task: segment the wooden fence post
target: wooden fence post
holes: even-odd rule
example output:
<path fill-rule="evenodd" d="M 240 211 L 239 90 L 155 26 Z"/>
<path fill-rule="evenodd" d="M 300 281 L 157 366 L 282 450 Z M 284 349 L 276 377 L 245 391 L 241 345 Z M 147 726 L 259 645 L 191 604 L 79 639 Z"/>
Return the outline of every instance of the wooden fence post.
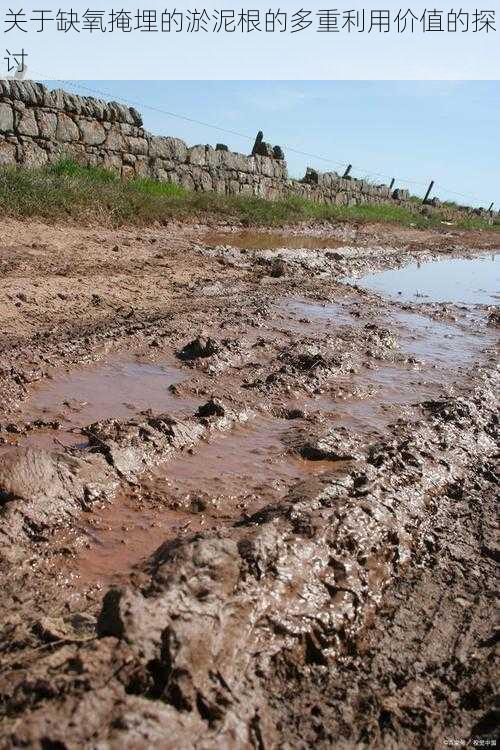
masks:
<path fill-rule="evenodd" d="M 428 188 L 424 198 L 423 201 L 424 204 L 426 204 L 428 200 L 429 196 L 434 185 L 434 181 L 432 180 Z"/>

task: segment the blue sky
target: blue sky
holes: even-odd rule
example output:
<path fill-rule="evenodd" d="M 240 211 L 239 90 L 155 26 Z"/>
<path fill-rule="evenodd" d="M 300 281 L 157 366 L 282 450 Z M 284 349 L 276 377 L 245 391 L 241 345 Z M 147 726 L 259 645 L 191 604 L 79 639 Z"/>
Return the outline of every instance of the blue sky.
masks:
<path fill-rule="evenodd" d="M 260 128 L 264 131 L 265 139 L 284 147 L 291 176 L 302 176 L 306 166 L 339 171 L 348 162 L 354 164 L 353 175 L 383 182 L 393 176 L 397 184 L 421 195 L 431 178 L 436 182 L 435 194 L 443 198 L 487 207 L 493 201 L 500 210 L 500 81 L 153 81 L 114 81 L 81 81 L 80 85 L 103 92 L 120 101 L 135 103 L 143 115 L 145 127 L 158 134 L 178 136 L 191 144 L 224 142 L 232 149 L 246 153 L 251 147 L 251 140 L 173 117 L 155 110 L 164 110 L 253 137 Z M 286 146 L 333 161 L 292 153 Z M 75 85 L 74 92 L 91 93 Z"/>

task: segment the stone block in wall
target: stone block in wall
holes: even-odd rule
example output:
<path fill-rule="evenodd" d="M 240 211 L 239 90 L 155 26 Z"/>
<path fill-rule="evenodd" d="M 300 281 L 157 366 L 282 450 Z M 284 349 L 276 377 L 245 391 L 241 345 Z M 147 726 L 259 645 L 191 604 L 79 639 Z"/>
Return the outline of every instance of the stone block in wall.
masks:
<path fill-rule="evenodd" d="M 53 140 L 56 138 L 57 122 L 57 116 L 55 113 L 42 110 L 37 110 L 35 111 L 38 127 L 40 137 L 49 140 Z"/>
<path fill-rule="evenodd" d="M 149 163 L 148 158 L 142 155 L 138 155 L 136 159 L 135 167 L 135 173 L 137 177 L 144 178 L 150 177 Z"/>
<path fill-rule="evenodd" d="M 16 128 L 19 135 L 35 137 L 39 135 L 38 125 L 35 117 L 35 113 L 33 109 L 27 107 L 22 113 Z"/>
<path fill-rule="evenodd" d="M 207 148 L 205 154 L 206 158 L 206 162 L 209 167 L 214 169 L 219 167 L 221 164 L 221 152 L 228 152 L 228 149 L 219 149 Z"/>
<path fill-rule="evenodd" d="M 271 177 L 274 176 L 274 160 L 266 156 L 254 156 L 255 164 L 257 173 L 261 174 L 267 177 Z"/>
<path fill-rule="evenodd" d="M 6 97 L 10 98 L 11 94 L 10 81 L 9 79 L 0 79 L 0 96 L 2 97 Z"/>
<path fill-rule="evenodd" d="M 149 147 L 149 153 L 150 157 L 155 158 L 159 158 L 169 160 L 171 157 L 171 146 L 167 138 L 156 136 L 152 136 L 150 140 Z"/>
<path fill-rule="evenodd" d="M 180 139 L 176 138 L 168 137 L 164 140 L 168 141 L 171 153 L 170 157 L 173 161 L 181 163 L 185 163 L 187 161 L 187 157 L 188 149 L 186 143 Z"/>
<path fill-rule="evenodd" d="M 224 167 L 236 171 L 247 172 L 247 173 L 255 171 L 257 168 L 257 164 L 261 157 L 255 157 L 251 158 L 237 153 L 228 151 L 228 152 L 220 151 L 220 164 Z"/>
<path fill-rule="evenodd" d="M 127 123 L 133 125 L 137 124 L 142 125 L 142 121 L 139 117 L 140 122 L 137 123 L 130 109 L 124 105 L 114 101 L 112 101 L 107 105 L 107 109 L 111 114 L 110 121 L 115 121 Z"/>
<path fill-rule="evenodd" d="M 80 139 L 84 144 L 93 145 L 101 145 L 106 139 L 106 132 L 101 123 L 95 120 L 89 120 L 79 119 L 78 124 L 80 131 Z"/>
<path fill-rule="evenodd" d="M 281 180 L 286 180 L 288 176 L 286 161 L 282 160 L 276 160 L 276 158 L 273 162 L 273 174 L 274 178 Z"/>
<path fill-rule="evenodd" d="M 155 167 L 154 171 L 152 175 L 153 179 L 157 180 L 160 182 L 170 182 L 170 174 L 172 173 L 159 167 Z"/>
<path fill-rule="evenodd" d="M 79 96 L 72 94 L 68 92 L 62 91 L 60 98 L 60 108 L 65 112 L 77 115 L 82 115 L 82 100 Z"/>
<path fill-rule="evenodd" d="M 98 155 L 92 151 L 85 149 L 85 163 L 89 166 L 97 167 L 100 163 L 100 160 Z"/>
<path fill-rule="evenodd" d="M 207 170 L 203 170 L 200 178 L 199 187 L 202 191 L 213 191 L 214 186 L 212 177 Z"/>
<path fill-rule="evenodd" d="M 126 150 L 133 154 L 138 155 L 144 155 L 144 156 L 148 154 L 148 143 L 146 139 L 142 138 L 129 137 L 126 141 L 127 146 Z"/>
<path fill-rule="evenodd" d="M 0 166 L 13 165 L 17 164 L 17 148 L 14 144 L 4 141 L 0 141 Z"/>
<path fill-rule="evenodd" d="M 106 118 L 106 103 L 102 100 L 89 97 L 79 97 L 79 113 L 81 116 L 99 120 L 103 122 Z"/>
<path fill-rule="evenodd" d="M 125 139 L 121 131 L 117 125 L 112 125 L 110 130 L 107 132 L 106 137 L 104 143 L 104 147 L 108 150 L 115 151 L 124 152 L 128 151 L 128 147 Z"/>
<path fill-rule="evenodd" d="M 265 198 L 267 197 L 267 187 L 265 181 L 266 180 L 260 180 L 254 184 L 253 189 L 254 193 L 256 197 Z"/>
<path fill-rule="evenodd" d="M 18 100 L 28 105 L 41 105 L 43 100 L 38 91 L 37 84 L 35 84 L 30 81 L 24 81 L 10 80 L 10 97 Z"/>
<path fill-rule="evenodd" d="M 197 145 L 188 149 L 188 153 L 187 157 L 188 163 L 193 165 L 204 166 L 207 164 L 206 155 L 206 150 L 205 146 Z"/>
<path fill-rule="evenodd" d="M 134 166 L 138 158 L 134 155 L 129 153 L 123 153 L 122 156 L 123 164 L 126 165 L 130 166 Z"/>
<path fill-rule="evenodd" d="M 48 155 L 45 150 L 32 141 L 23 140 L 21 152 L 22 154 L 21 158 L 24 166 L 30 168 L 38 168 L 44 166 L 48 163 Z"/>
<path fill-rule="evenodd" d="M 225 195 L 226 191 L 226 183 L 224 179 L 220 178 L 213 180 L 213 189 L 219 194 Z"/>
<path fill-rule="evenodd" d="M 14 112 L 11 106 L 7 103 L 0 103 L 0 132 L 12 132 L 14 128 Z"/>
<path fill-rule="evenodd" d="M 170 160 L 164 159 L 153 159 L 152 160 L 150 156 L 149 161 L 150 169 L 153 176 L 158 171 L 164 172 L 168 172 L 172 171 L 177 167 L 176 163 Z"/>
<path fill-rule="evenodd" d="M 142 116 L 134 107 L 129 107 L 128 111 L 132 120 L 134 125 L 141 126 L 143 125 L 143 121 Z"/>
<path fill-rule="evenodd" d="M 195 183 L 191 174 L 188 169 L 183 169 L 179 174 L 179 181 L 180 185 L 188 190 L 195 190 Z"/>
<path fill-rule="evenodd" d="M 80 137 L 79 129 L 73 120 L 68 116 L 63 113 L 59 113 L 56 132 L 57 141 L 66 142 L 78 141 Z"/>

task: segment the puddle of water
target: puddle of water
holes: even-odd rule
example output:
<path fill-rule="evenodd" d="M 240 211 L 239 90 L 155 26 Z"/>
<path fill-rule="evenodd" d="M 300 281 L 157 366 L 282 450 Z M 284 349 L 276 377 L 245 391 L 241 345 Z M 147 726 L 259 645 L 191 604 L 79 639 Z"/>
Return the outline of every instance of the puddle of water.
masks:
<path fill-rule="evenodd" d="M 185 454 L 155 471 L 155 487 L 165 495 L 184 502 L 189 499 L 204 498 L 210 500 L 209 510 L 219 517 L 233 518 L 243 512 L 255 512 L 258 508 L 282 498 L 292 484 L 308 470 L 307 461 L 288 456 L 282 437 L 290 430 L 291 421 L 258 416 L 250 426 L 236 425 L 230 432 L 215 434 L 209 442 L 201 444 L 192 455 Z M 329 461 L 330 470 L 335 465 Z"/>
<path fill-rule="evenodd" d="M 163 508 L 160 511 L 143 506 L 138 499 L 124 494 L 115 499 L 112 504 L 92 514 L 88 522 L 78 530 L 86 539 L 83 547 L 73 559 L 64 559 L 61 565 L 64 576 L 77 583 L 78 587 L 107 587 L 126 583 L 133 568 L 143 562 L 164 542 L 179 536 L 213 528 L 214 524 L 208 523 L 204 517 Z"/>
<path fill-rule="evenodd" d="M 111 418 L 125 418 L 147 409 L 158 411 L 191 411 L 199 402 L 193 399 L 180 398 L 169 391 L 169 386 L 180 382 L 187 377 L 180 369 L 174 366 L 140 361 L 122 356 L 116 356 L 99 363 L 70 371 L 65 374 L 59 374 L 32 387 L 30 398 L 23 404 L 21 417 L 27 421 L 42 420 L 58 420 L 61 425 L 60 429 L 40 429 L 19 439 L 18 443 L 53 449 L 61 445 L 75 445 L 83 443 L 79 428 L 95 421 Z"/>
<path fill-rule="evenodd" d="M 393 422 L 401 415 L 401 408 L 408 407 L 421 401 L 438 397 L 449 383 L 453 372 L 476 361 L 485 361 L 487 349 L 497 342 L 497 335 L 483 326 L 476 330 L 464 330 L 460 325 L 436 321 L 417 313 L 391 310 L 387 327 L 397 332 L 401 351 L 416 358 L 421 362 L 417 366 L 393 363 L 380 363 L 376 369 L 365 369 L 344 379 L 335 381 L 335 391 L 347 394 L 338 397 L 335 393 L 321 395 L 312 402 L 299 399 L 292 404 L 300 408 L 313 408 L 323 411 L 332 420 L 368 438 L 379 436 Z M 348 313 L 335 303 L 321 304 L 293 301 L 287 302 L 288 310 L 299 310 L 301 317 L 321 326 L 324 333 L 329 324 L 353 322 Z M 307 330 L 301 322 L 292 318 L 293 331 L 299 329 L 302 334 Z"/>
<path fill-rule="evenodd" d="M 337 238 L 268 233 L 263 233 L 252 231 L 240 231 L 242 232 L 227 233 L 213 232 L 204 236 L 203 242 L 208 245 L 221 245 L 234 247 L 245 250 L 301 249 L 311 249 L 316 250 L 337 248 L 346 243 Z"/>
<path fill-rule="evenodd" d="M 497 254 L 484 255 L 471 259 L 450 258 L 422 263 L 415 263 L 399 269 L 393 269 L 365 276 L 360 279 L 345 279 L 350 282 L 394 298 L 417 302 L 446 302 L 468 304 L 495 304 L 500 300 L 500 271 Z"/>
<path fill-rule="evenodd" d="M 291 298 L 283 301 L 276 307 L 278 315 L 286 317 L 286 322 L 284 327 L 292 331 L 300 331 L 305 334 L 307 330 L 304 326 L 304 321 L 307 321 L 317 327 L 319 323 L 321 331 L 325 331 L 328 327 L 348 324 L 353 322 L 353 317 L 341 304 L 329 302 L 312 302 L 297 298 Z"/>
<path fill-rule="evenodd" d="M 296 481 L 310 475 L 343 468 L 346 462 L 320 461 L 312 462 L 287 454 L 282 438 L 291 426 L 291 421 L 260 417 L 249 426 L 237 425 L 229 433 L 216 433 L 210 441 L 199 445 L 193 454 L 185 453 L 155 468 L 150 476 L 141 482 L 141 495 L 147 499 L 146 505 L 140 498 L 122 495 L 113 504 L 93 513 L 89 521 L 81 530 L 87 539 L 86 545 L 69 564 L 71 575 L 80 586 L 109 585 L 124 582 L 134 566 L 145 560 L 165 541 L 177 536 L 220 527 L 232 522 L 244 513 L 250 514 L 268 504 L 279 501 Z"/>
<path fill-rule="evenodd" d="M 427 362 L 442 368 L 457 368 L 469 364 L 476 359 L 481 358 L 485 349 L 494 345 L 498 341 L 498 337 L 492 329 L 488 329 L 484 326 L 476 331 L 465 330 L 459 325 L 440 321 L 436 321 L 416 313 L 399 311 L 391 311 L 391 316 L 402 328 L 400 332 L 400 343 L 403 351 Z"/>
<path fill-rule="evenodd" d="M 437 397 L 442 393 L 442 383 L 440 377 L 407 369 L 401 366 L 388 364 L 372 370 L 367 370 L 335 382 L 335 391 L 342 391 L 346 396 L 327 392 L 311 400 L 296 399 L 289 402 L 289 407 L 321 411 L 333 425 L 345 427 L 368 440 L 379 439 L 384 434 L 388 425 L 395 422 L 401 415 L 401 409 L 430 398 Z"/>
<path fill-rule="evenodd" d="M 292 485 L 307 476 L 343 468 L 344 462 L 311 462 L 288 454 L 283 439 L 295 421 L 260 416 L 249 425 L 237 425 L 230 432 L 214 434 L 210 440 L 154 469 L 151 476 L 141 481 L 140 495 L 121 496 L 111 505 L 94 513 L 83 530 L 88 544 L 69 565 L 80 586 L 108 585 L 125 581 L 134 566 L 146 559 L 162 543 L 177 536 L 223 526 L 247 513 L 251 514 L 265 505 L 282 500 Z M 404 350 L 427 360 L 435 367 L 420 371 L 406 365 L 382 364 L 376 369 L 366 369 L 331 384 L 332 394 L 290 402 L 309 411 L 322 410 L 333 425 L 342 425 L 366 437 L 377 437 L 400 416 L 402 407 L 439 395 L 450 378 L 450 370 L 476 358 L 484 346 L 484 333 L 478 336 L 464 332 L 459 326 L 435 322 L 422 315 L 391 311 Z M 139 406 L 170 410 L 170 406 L 178 406 L 180 400 L 169 393 L 166 386 L 183 378 L 177 368 L 129 362 L 125 364 L 107 364 L 104 377 L 100 366 L 98 382 L 99 402 L 91 402 L 101 418 L 103 411 L 135 411 Z M 285 301 L 282 308 L 287 327 L 304 332 L 303 317 L 322 330 L 349 321 L 350 317 L 340 305 L 309 303 L 303 300 Z M 353 391 L 369 394 L 365 397 L 334 395 L 342 389 L 347 394 Z M 59 404 L 65 397 L 54 380 L 49 386 L 56 389 Z M 95 381 L 91 379 L 80 386 L 91 391 Z M 102 390 L 102 377 L 110 390 Z M 75 383 L 72 379 L 71 393 L 74 399 Z M 143 390 L 150 381 L 147 394 Z"/>

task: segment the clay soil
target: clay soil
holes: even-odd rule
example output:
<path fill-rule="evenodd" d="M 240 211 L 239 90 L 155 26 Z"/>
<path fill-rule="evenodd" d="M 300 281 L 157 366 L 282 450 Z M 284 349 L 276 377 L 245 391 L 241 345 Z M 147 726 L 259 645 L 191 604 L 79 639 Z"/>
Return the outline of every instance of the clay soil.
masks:
<path fill-rule="evenodd" d="M 498 314 L 492 305 L 456 305 L 382 298 L 356 282 L 364 273 L 498 249 L 498 235 L 376 226 L 306 226 L 240 235 L 237 227 L 184 224 L 120 230 L 4 220 L 0 222 L 0 687 L 0 747 L 45 750 L 175 748 L 320 748 L 493 746 L 497 726 L 494 616 L 498 471 Z"/>

